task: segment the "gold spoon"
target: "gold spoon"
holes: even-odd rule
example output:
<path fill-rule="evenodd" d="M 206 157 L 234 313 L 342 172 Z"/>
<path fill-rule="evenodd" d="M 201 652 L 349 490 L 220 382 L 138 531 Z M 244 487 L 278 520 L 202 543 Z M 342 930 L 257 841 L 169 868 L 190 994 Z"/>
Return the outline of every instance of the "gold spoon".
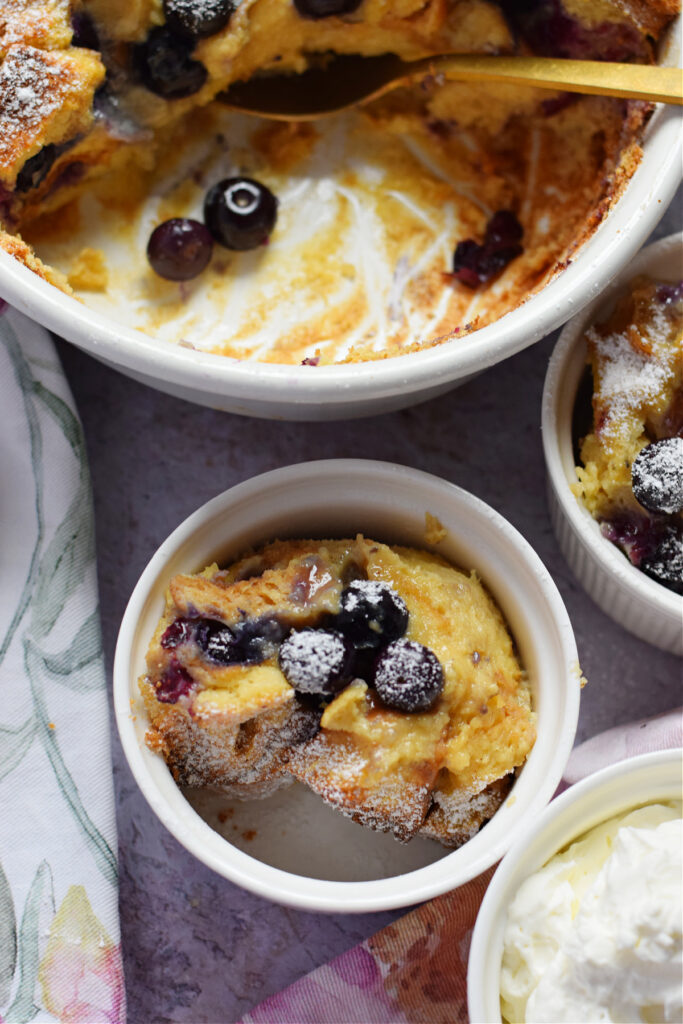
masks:
<path fill-rule="evenodd" d="M 402 85 L 413 84 L 430 77 L 437 79 L 480 82 L 486 81 L 537 86 L 543 88 L 664 102 L 683 106 L 683 71 L 679 68 L 538 57 L 459 55 L 441 55 L 407 63 L 393 54 L 376 57 L 338 56 L 321 67 L 313 67 L 300 74 L 266 75 L 233 84 L 220 98 L 233 109 L 254 115 L 288 121 L 314 120 L 376 99 Z"/>

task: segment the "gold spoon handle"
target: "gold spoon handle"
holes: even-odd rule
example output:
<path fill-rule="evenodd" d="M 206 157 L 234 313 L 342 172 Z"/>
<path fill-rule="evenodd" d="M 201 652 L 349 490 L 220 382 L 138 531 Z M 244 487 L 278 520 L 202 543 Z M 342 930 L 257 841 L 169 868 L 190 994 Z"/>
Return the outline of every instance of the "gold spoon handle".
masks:
<path fill-rule="evenodd" d="M 513 84 L 525 84 L 576 92 L 664 102 L 683 106 L 683 70 L 653 65 L 623 64 L 594 61 L 530 57 L 482 56 L 442 56 L 414 62 L 411 66 L 410 76 L 427 73 L 442 74 L 448 79 L 457 80 L 461 78 L 473 81 L 498 81 Z"/>
<path fill-rule="evenodd" d="M 386 54 L 376 57 L 341 55 L 323 67 L 312 67 L 301 73 L 257 76 L 245 82 L 236 82 L 220 97 L 228 106 L 246 113 L 284 120 L 313 120 L 369 102 L 405 84 L 431 77 L 479 82 L 484 81 L 531 85 L 548 89 L 668 102 L 681 105 L 683 101 L 683 73 L 680 68 L 534 57 L 459 55 L 441 55 L 410 62 L 403 61 L 395 55 Z"/>

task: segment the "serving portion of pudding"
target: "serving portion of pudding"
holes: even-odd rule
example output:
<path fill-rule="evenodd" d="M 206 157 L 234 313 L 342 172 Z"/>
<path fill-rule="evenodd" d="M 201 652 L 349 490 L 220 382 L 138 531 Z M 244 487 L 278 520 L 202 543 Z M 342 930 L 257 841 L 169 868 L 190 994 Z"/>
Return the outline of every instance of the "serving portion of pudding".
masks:
<path fill-rule="evenodd" d="M 352 540 L 274 542 L 222 570 L 213 564 L 200 574 L 175 576 L 170 582 L 165 610 L 150 645 L 140 686 L 150 720 L 148 745 L 162 753 L 179 785 L 215 787 L 242 799 L 262 796 L 297 779 L 352 819 L 406 841 L 419 833 L 456 847 L 475 834 L 505 798 L 535 739 L 535 720 L 528 683 L 502 615 L 474 573 L 465 573 L 426 551 L 387 546 L 359 536 Z"/>
<path fill-rule="evenodd" d="M 586 336 L 593 388 L 591 428 L 580 444 L 581 465 L 576 467 L 578 482 L 571 488 L 598 522 L 605 537 L 623 551 L 633 565 L 666 588 L 683 595 L 683 286 L 640 277 L 630 282 L 610 315 L 587 329 Z"/>

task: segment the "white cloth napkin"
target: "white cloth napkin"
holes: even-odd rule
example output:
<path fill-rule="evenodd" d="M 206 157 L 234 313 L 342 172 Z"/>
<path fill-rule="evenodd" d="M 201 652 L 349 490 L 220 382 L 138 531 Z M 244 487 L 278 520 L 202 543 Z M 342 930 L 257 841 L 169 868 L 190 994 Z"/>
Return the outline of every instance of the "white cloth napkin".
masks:
<path fill-rule="evenodd" d="M 100 636 L 90 484 L 82 430 L 49 333 L 5 306 L 0 317 L 0 561 L 0 809 L 0 1022 L 52 1021 L 118 1024 L 125 1019 L 125 1000 L 119 938 L 116 839 L 107 700 Z"/>

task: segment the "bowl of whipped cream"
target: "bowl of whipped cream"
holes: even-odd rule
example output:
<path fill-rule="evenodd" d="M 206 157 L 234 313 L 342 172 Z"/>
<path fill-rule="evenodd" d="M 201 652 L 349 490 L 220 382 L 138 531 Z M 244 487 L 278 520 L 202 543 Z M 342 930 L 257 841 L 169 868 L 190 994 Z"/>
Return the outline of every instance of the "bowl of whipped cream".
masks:
<path fill-rule="evenodd" d="M 551 803 L 502 861 L 484 897 L 473 934 L 468 971 L 468 1007 L 471 1024 L 512 1024 L 593 1021 L 681 1021 L 683 1013 L 683 834 L 681 790 L 682 752 L 678 749 L 642 755 L 616 764 L 584 779 Z"/>

